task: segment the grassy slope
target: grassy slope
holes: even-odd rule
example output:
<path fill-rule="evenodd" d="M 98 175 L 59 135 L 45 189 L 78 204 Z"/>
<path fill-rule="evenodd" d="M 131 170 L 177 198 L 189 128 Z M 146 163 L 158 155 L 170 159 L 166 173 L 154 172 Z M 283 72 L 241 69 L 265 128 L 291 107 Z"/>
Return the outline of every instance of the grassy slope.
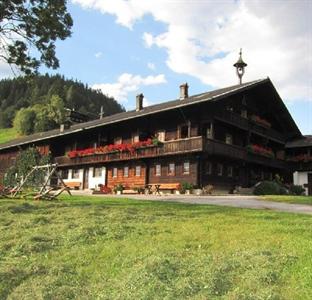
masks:
<path fill-rule="evenodd" d="M 275 195 L 271 195 L 266 196 L 262 196 L 261 198 L 264 200 L 278 202 L 292 203 L 303 204 L 307 204 L 312 205 L 312 196 L 295 196 L 287 195 L 283 196 Z"/>
<path fill-rule="evenodd" d="M 311 232 L 312 218 L 309 216 L 263 211 L 244 210 L 232 208 L 125 200 L 75 197 L 74 199 L 60 202 L 29 202 L 4 200 L 0 200 L 0 299 L 10 298 L 15 299 L 156 299 L 214 299 L 218 298 L 225 299 L 310 299 L 312 292 L 312 237 Z"/>
<path fill-rule="evenodd" d="M 18 137 L 18 136 L 14 128 L 1 128 L 0 131 L 0 144 L 3 143 L 7 142 L 14 139 Z"/>

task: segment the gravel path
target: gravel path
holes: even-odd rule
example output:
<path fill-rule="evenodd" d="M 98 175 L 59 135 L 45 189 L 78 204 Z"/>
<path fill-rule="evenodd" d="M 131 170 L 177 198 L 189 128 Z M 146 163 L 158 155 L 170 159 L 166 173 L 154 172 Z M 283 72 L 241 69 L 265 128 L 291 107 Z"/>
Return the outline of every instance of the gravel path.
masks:
<path fill-rule="evenodd" d="M 197 204 L 205 204 L 221 206 L 225 206 L 242 208 L 257 209 L 278 211 L 285 212 L 295 213 L 306 214 L 312 215 L 312 205 L 294 204 L 267 201 L 261 200 L 261 197 L 251 196 L 241 196 L 237 195 L 233 196 L 229 195 L 225 196 L 203 196 L 181 195 L 164 195 L 160 196 L 152 195 L 124 195 L 120 196 L 112 195 L 93 195 L 91 196 L 104 197 L 110 197 L 134 199 L 139 200 L 162 201 L 169 201 L 182 203 Z M 73 191 L 73 195 L 90 195 L 90 192 L 80 191 Z"/>

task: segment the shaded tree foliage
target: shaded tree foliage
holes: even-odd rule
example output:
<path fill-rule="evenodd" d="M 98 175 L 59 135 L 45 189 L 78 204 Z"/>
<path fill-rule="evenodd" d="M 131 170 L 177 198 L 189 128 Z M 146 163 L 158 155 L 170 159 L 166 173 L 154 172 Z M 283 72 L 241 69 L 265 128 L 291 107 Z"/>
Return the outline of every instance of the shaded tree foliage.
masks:
<path fill-rule="evenodd" d="M 34 166 L 44 165 L 50 162 L 50 155 L 41 155 L 36 148 L 28 148 L 20 153 L 17 158 L 14 165 L 9 168 L 4 179 L 4 185 L 9 187 L 9 186 L 13 187 L 22 179 L 20 178 L 25 178 L 30 171 L 31 171 Z M 29 177 L 24 187 L 33 187 L 40 186 L 43 182 L 46 174 L 44 170 L 38 170 Z"/>
<path fill-rule="evenodd" d="M 72 19 L 66 8 L 66 0 L 1 0 L 0 5 L 0 58 L 6 62 L 17 66 L 20 70 L 26 74 L 34 73 L 42 63 L 48 67 L 54 69 L 59 67 L 59 61 L 56 56 L 55 49 L 55 43 L 58 39 L 63 40 L 70 36 L 73 23 Z M 29 51 L 33 49 L 37 51 Z"/>

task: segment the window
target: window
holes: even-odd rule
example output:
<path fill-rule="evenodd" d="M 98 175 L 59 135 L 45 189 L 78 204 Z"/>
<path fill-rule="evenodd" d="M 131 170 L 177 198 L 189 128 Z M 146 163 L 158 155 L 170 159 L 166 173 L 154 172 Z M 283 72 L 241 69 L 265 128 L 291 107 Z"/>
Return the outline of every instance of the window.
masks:
<path fill-rule="evenodd" d="M 69 174 L 69 170 L 68 169 L 66 170 L 62 170 L 61 173 L 61 178 L 64 179 L 68 179 Z"/>
<path fill-rule="evenodd" d="M 123 175 L 124 177 L 128 177 L 129 175 L 129 168 L 130 167 L 126 166 L 125 165 Z"/>
<path fill-rule="evenodd" d="M 247 110 L 243 109 L 242 111 L 241 109 L 241 115 L 243 118 L 247 118 Z"/>
<path fill-rule="evenodd" d="M 93 177 L 101 177 L 102 175 L 102 167 L 97 167 L 93 168 Z"/>
<path fill-rule="evenodd" d="M 227 169 L 227 176 L 229 177 L 233 177 L 233 167 L 232 166 L 228 166 Z"/>
<path fill-rule="evenodd" d="M 158 131 L 156 135 L 159 141 L 164 142 L 165 140 L 165 131 L 161 130 L 163 131 Z"/>
<path fill-rule="evenodd" d="M 72 178 L 75 179 L 79 179 L 79 169 L 73 169 L 72 172 Z"/>
<path fill-rule="evenodd" d="M 205 169 L 205 173 L 209 175 L 213 174 L 212 173 L 212 163 L 210 162 L 206 162 Z"/>
<path fill-rule="evenodd" d="M 155 176 L 161 176 L 161 165 L 160 164 L 156 164 L 155 167 Z"/>
<path fill-rule="evenodd" d="M 168 167 L 168 175 L 173 176 L 175 175 L 175 164 L 174 163 L 170 163 Z"/>
<path fill-rule="evenodd" d="M 140 175 L 141 177 L 141 166 L 136 166 L 135 171 L 135 176 L 139 177 Z"/>
<path fill-rule="evenodd" d="M 217 165 L 217 174 L 218 176 L 222 176 L 223 174 L 223 165 L 219 163 Z"/>
<path fill-rule="evenodd" d="M 180 138 L 188 138 L 189 134 L 187 133 L 189 133 L 189 129 L 188 125 L 184 125 L 180 127 Z"/>
<path fill-rule="evenodd" d="M 118 169 L 116 167 L 112 169 L 112 176 L 113 178 L 117 178 Z"/>
<path fill-rule="evenodd" d="M 233 138 L 231 134 L 226 134 L 226 136 L 225 140 L 226 144 L 233 144 Z"/>
<path fill-rule="evenodd" d="M 212 139 L 213 137 L 213 135 L 212 124 L 208 124 L 206 130 L 206 138 Z"/>
<path fill-rule="evenodd" d="M 117 137 L 115 138 L 114 139 L 114 143 L 115 145 L 122 144 L 122 138 L 121 137 Z"/>
<path fill-rule="evenodd" d="M 132 134 L 132 139 L 133 143 L 139 142 L 139 133 L 137 132 Z"/>
<path fill-rule="evenodd" d="M 183 174 L 189 174 L 190 172 L 190 163 L 188 162 L 184 162 L 183 165 Z"/>

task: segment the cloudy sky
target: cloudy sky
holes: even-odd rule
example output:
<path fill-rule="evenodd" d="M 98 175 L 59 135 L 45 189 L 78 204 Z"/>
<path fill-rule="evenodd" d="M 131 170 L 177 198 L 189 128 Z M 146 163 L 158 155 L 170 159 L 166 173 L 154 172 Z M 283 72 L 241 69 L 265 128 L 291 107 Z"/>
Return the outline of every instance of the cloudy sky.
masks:
<path fill-rule="evenodd" d="M 113 96 L 128 109 L 133 109 L 137 92 L 144 92 L 146 104 L 153 104 L 177 98 L 180 84 L 187 81 L 190 86 L 190 95 L 230 85 L 236 84 L 237 80 L 233 64 L 238 58 L 239 48 L 243 48 L 243 58 L 248 64 L 243 80 L 247 81 L 270 77 L 303 133 L 312 135 L 312 0 L 271 0 L 230 0 L 226 1 L 192 0 L 130 0 L 126 1 L 116 0 L 70 0 L 69 10 L 74 20 L 73 36 L 65 41 L 58 43 L 57 54 L 60 59 L 61 67 L 57 72 L 63 74 L 67 77 L 77 79 L 101 90 L 106 94 Z M 0 65 L 2 76 L 9 70 Z M 43 68 L 42 72 L 48 71 Z"/>

